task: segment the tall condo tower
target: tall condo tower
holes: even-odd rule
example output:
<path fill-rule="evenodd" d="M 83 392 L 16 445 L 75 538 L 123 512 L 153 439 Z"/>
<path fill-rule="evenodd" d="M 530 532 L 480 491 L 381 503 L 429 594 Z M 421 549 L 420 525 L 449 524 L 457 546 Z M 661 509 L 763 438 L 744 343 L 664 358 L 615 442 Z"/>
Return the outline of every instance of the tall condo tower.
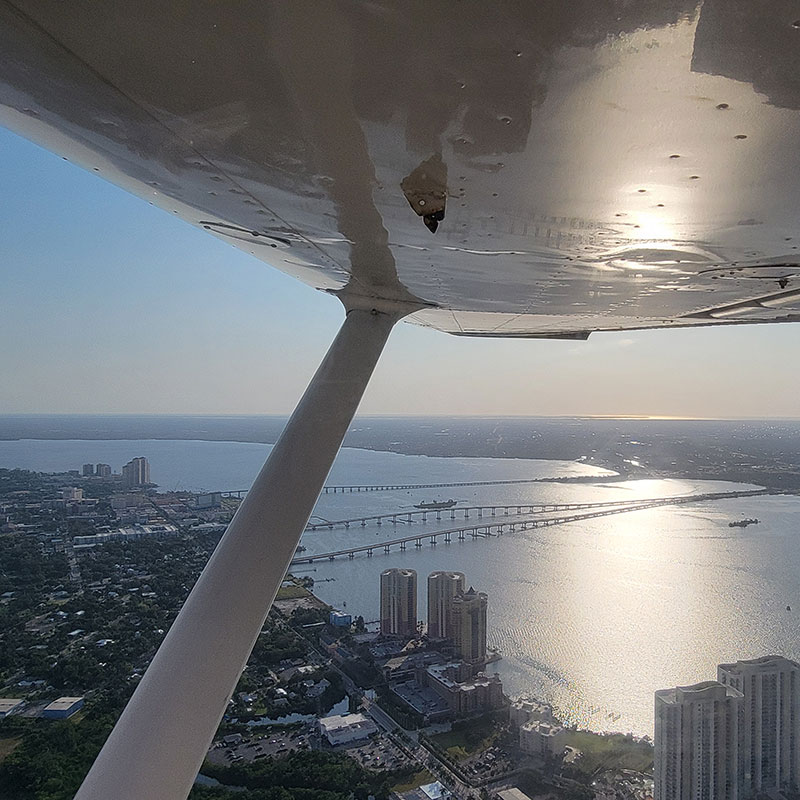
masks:
<path fill-rule="evenodd" d="M 767 656 L 756 659 L 718 665 L 718 681 L 739 690 L 744 697 L 740 736 L 740 756 L 739 779 L 740 790 L 745 797 L 800 788 L 800 694 L 800 664 L 779 656 Z"/>
<path fill-rule="evenodd" d="M 451 618 L 451 605 L 453 598 L 465 591 L 465 574 L 458 572 L 438 571 L 428 575 L 427 626 L 428 637 L 440 639 L 454 639 Z"/>
<path fill-rule="evenodd" d="M 453 597 L 450 607 L 453 634 L 452 639 L 460 659 L 471 666 L 483 666 L 486 661 L 487 627 L 487 617 L 488 597 L 484 592 L 476 592 L 471 586 L 467 592 Z"/>
<path fill-rule="evenodd" d="M 416 633 L 417 619 L 417 572 L 409 569 L 392 568 L 382 572 L 380 578 L 380 611 L 381 633 L 406 636 L 411 636 Z"/>
<path fill-rule="evenodd" d="M 715 681 L 707 681 L 695 685 L 661 690 L 655 693 L 654 779 L 654 800 L 739 800 L 737 775 L 739 730 L 738 723 L 744 698 L 738 690 Z"/>
<path fill-rule="evenodd" d="M 124 487 L 129 487 L 145 485 L 150 483 L 150 466 L 148 460 L 143 457 L 136 457 L 122 467 L 122 482 Z"/>

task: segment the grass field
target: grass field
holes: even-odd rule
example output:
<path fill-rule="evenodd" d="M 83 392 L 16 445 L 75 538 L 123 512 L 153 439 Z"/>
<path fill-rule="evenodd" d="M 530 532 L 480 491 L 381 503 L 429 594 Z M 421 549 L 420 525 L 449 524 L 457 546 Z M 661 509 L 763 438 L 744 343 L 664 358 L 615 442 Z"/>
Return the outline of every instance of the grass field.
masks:
<path fill-rule="evenodd" d="M 431 783 L 435 780 L 434 776 L 426 769 L 422 769 L 403 782 L 392 787 L 392 791 L 400 793 L 414 789 L 426 784 Z"/>
<path fill-rule="evenodd" d="M 620 734 L 610 735 L 601 735 L 585 731 L 568 731 L 566 744 L 581 751 L 582 755 L 574 764 L 575 768 L 586 774 L 592 774 L 604 769 L 627 769 L 643 772 L 651 772 L 653 763 L 653 747 L 645 742 L 635 741 Z"/>

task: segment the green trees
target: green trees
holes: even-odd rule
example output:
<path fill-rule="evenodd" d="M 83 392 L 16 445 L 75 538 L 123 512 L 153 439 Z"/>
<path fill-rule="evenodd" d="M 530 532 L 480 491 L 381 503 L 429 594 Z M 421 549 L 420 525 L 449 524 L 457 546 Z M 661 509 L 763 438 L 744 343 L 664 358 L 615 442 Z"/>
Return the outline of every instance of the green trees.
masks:
<path fill-rule="evenodd" d="M 344 800 L 352 795 L 358 800 L 365 800 L 371 793 L 380 800 L 388 797 L 390 788 L 404 772 L 369 772 L 344 754 L 313 750 L 295 752 L 283 759 L 266 759 L 242 765 L 221 766 L 205 764 L 202 772 L 230 786 L 241 786 L 253 790 L 253 794 L 248 793 L 245 797 L 254 800 Z M 227 796 L 213 793 L 217 789 L 205 790 L 195 789 L 193 797 L 205 800 Z"/>
<path fill-rule="evenodd" d="M 81 781 L 109 733 L 115 718 L 115 714 L 101 711 L 76 724 L 71 721 L 54 722 L 47 720 L 33 720 L 28 723 L 22 742 L 0 765 L 0 800 L 69 800 L 77 790 Z"/>

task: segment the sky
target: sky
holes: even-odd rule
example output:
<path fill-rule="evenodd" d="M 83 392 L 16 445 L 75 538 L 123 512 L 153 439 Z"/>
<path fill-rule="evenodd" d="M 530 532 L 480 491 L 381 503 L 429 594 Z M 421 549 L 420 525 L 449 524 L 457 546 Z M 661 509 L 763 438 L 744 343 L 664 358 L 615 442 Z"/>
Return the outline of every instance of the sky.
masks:
<path fill-rule="evenodd" d="M 344 318 L 337 299 L 315 290 L 0 127 L 0 413 L 286 413 L 291 412 Z M 585 342 L 464 339 L 402 323 L 393 332 L 360 408 L 360 414 L 409 415 L 631 415 L 681 417 L 800 417 L 800 371 L 796 368 L 800 326 L 784 325 L 594 334 Z"/>

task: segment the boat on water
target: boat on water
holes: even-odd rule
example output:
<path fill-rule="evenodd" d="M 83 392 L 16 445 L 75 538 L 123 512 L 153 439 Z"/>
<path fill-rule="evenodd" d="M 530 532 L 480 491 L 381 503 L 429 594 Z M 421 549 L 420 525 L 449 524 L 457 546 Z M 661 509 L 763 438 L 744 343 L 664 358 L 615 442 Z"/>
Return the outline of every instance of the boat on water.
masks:
<path fill-rule="evenodd" d="M 750 525 L 759 523 L 759 520 L 756 518 L 746 518 L 741 520 L 730 522 L 728 523 L 729 527 L 733 528 L 737 527 L 744 528 Z"/>
<path fill-rule="evenodd" d="M 430 502 L 423 501 L 415 505 L 414 508 L 425 510 L 434 510 L 449 509 L 456 505 L 457 501 L 453 499 L 449 499 L 444 501 L 428 501 Z"/>

